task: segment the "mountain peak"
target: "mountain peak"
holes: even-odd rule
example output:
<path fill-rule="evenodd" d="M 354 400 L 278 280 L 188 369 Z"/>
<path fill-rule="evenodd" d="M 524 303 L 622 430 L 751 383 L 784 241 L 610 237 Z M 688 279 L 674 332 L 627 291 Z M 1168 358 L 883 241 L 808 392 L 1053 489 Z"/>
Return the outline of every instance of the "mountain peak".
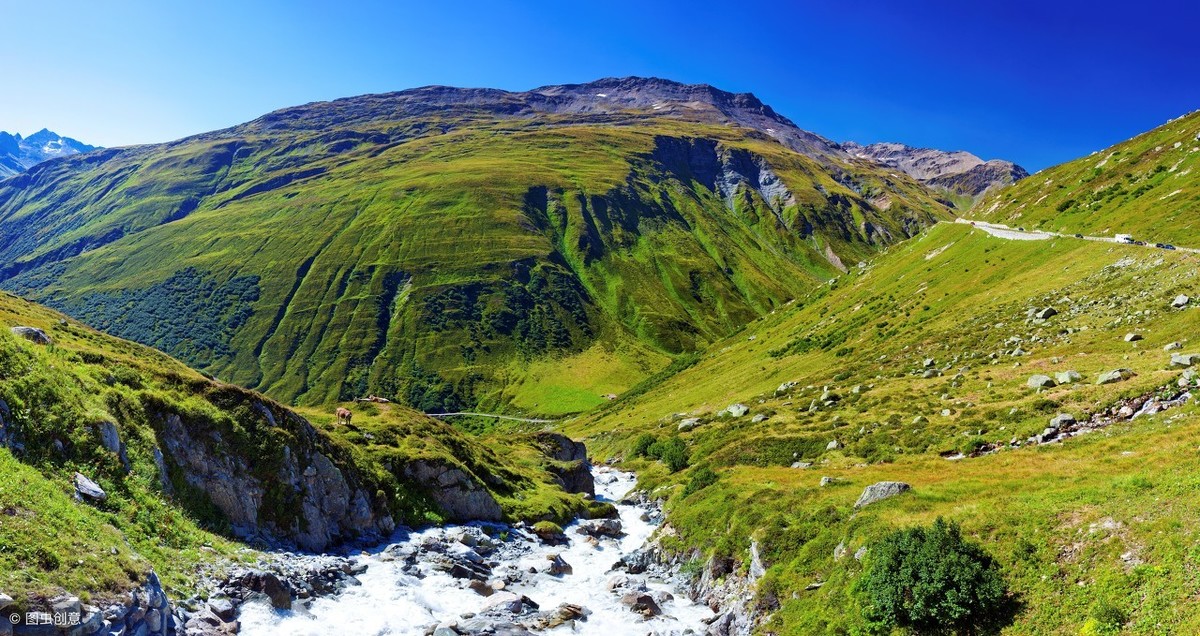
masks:
<path fill-rule="evenodd" d="M 874 162 L 903 172 L 929 185 L 947 190 L 956 195 L 976 197 L 993 188 L 1008 185 L 1028 175 L 1025 169 L 1012 162 L 1001 160 L 985 160 L 967 151 L 945 151 L 928 148 L 918 148 L 895 142 L 882 142 L 863 145 L 853 142 L 844 142 L 838 147 L 852 156 Z"/>
<path fill-rule="evenodd" d="M 19 134 L 10 134 L 0 131 L 0 179 L 18 174 L 46 160 L 90 151 L 97 148 L 60 135 L 46 128 L 44 128 L 24 138 Z"/>

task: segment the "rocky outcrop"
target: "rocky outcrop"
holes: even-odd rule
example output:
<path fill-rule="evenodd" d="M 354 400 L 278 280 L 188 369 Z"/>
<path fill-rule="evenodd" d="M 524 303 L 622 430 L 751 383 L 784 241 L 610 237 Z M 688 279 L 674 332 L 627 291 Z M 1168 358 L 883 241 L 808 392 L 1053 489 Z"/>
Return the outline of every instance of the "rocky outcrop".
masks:
<path fill-rule="evenodd" d="M 970 153 L 963 151 L 946 151 L 924 148 L 916 148 L 897 143 L 877 143 L 864 146 L 853 142 L 847 142 L 840 145 L 841 150 L 850 154 L 903 172 L 932 187 L 942 189 L 957 195 L 977 197 L 992 189 L 1011 184 L 1029 175 L 1025 169 L 1009 161 L 997 160 L 985 161 Z"/>
<path fill-rule="evenodd" d="M 545 455 L 554 462 L 546 467 L 550 473 L 554 475 L 560 486 L 567 492 L 595 495 L 595 485 L 585 445 L 558 433 L 543 432 L 535 435 L 535 442 Z"/>
<path fill-rule="evenodd" d="M 301 417 L 281 407 L 270 408 L 261 402 L 244 417 L 264 418 L 259 423 L 268 424 L 261 410 L 268 409 L 276 420 L 288 430 L 290 443 L 269 450 L 271 457 L 252 457 L 253 450 L 233 442 L 232 432 L 204 426 L 201 422 L 186 422 L 176 413 L 162 413 L 158 436 L 174 485 L 186 484 L 208 499 L 227 519 L 235 536 L 245 539 L 259 539 L 271 544 L 291 544 L 306 550 L 318 551 L 363 535 L 387 536 L 396 526 L 383 501 L 378 501 L 354 466 L 337 455 L 331 444 Z"/>
<path fill-rule="evenodd" d="M 181 625 L 157 576 L 151 571 L 142 585 L 128 592 L 127 600 L 98 607 L 82 602 L 80 598 L 72 596 L 62 596 L 51 599 L 40 607 L 16 614 L 21 619 L 14 624 L 9 619 L 9 612 L 5 605 L 6 596 L 0 593 L 0 608 L 4 613 L 0 634 L 10 633 L 14 636 L 34 636 L 67 634 L 81 636 L 90 636 L 100 634 L 123 634 L 143 636 L 171 636 L 184 633 L 179 629 Z M 11 626 L 12 632 L 4 631 Z"/>
<path fill-rule="evenodd" d="M 504 512 L 490 492 L 462 468 L 444 463 L 438 460 L 416 460 L 406 464 L 402 470 L 405 477 L 422 485 L 430 496 L 452 521 L 500 521 Z"/>

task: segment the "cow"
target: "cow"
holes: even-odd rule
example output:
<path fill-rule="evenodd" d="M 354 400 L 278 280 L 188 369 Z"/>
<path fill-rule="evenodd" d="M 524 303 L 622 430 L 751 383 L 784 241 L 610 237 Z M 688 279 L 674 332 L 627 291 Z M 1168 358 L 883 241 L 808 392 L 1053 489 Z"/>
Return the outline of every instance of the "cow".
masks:
<path fill-rule="evenodd" d="M 340 407 L 336 410 L 337 422 L 339 425 L 344 424 L 348 426 L 351 424 L 352 412 L 348 409 Z"/>

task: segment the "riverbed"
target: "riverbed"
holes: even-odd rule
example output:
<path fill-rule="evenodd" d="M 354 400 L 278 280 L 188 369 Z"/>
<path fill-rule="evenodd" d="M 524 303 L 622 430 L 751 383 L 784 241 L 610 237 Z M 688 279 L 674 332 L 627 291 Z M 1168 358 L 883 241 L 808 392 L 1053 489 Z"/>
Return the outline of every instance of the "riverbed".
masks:
<path fill-rule="evenodd" d="M 248 636 L 341 634 L 423 636 L 439 625 L 448 630 L 438 634 L 470 633 L 486 623 L 520 626 L 534 633 L 618 636 L 625 634 L 673 635 L 703 632 L 713 612 L 688 600 L 682 590 L 649 574 L 629 574 L 613 570 L 614 564 L 644 547 L 657 527 L 657 513 L 642 506 L 619 502 L 635 486 L 635 475 L 600 466 L 593 470 L 598 500 L 612 502 L 619 511 L 622 535 L 617 537 L 576 533 L 582 521 L 564 527 L 566 544 L 548 545 L 522 529 L 490 524 L 438 527 L 415 531 L 401 530 L 387 543 L 361 553 L 355 559 L 368 568 L 357 577 L 362 584 L 350 587 L 337 596 L 313 599 L 309 605 L 286 611 L 273 610 L 266 602 L 246 603 L 240 613 L 241 633 Z M 631 608 L 631 595 L 653 598 L 657 616 L 642 604 Z"/>

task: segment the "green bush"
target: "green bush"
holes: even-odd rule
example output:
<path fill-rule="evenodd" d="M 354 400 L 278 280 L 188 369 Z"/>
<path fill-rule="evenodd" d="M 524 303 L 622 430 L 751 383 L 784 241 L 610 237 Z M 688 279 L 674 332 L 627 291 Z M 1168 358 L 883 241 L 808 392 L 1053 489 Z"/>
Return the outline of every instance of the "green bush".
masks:
<path fill-rule="evenodd" d="M 703 489 L 715 483 L 718 479 L 718 476 L 710 467 L 704 466 L 693 471 L 689 481 L 685 487 L 683 494 L 686 496 Z"/>
<path fill-rule="evenodd" d="M 680 437 L 673 437 L 665 440 L 657 441 L 646 450 L 648 456 L 662 461 L 672 473 L 680 471 L 688 466 L 689 454 L 685 443 Z"/>
<path fill-rule="evenodd" d="M 909 629 L 922 634 L 974 634 L 999 622 L 1006 603 L 1006 587 L 998 565 L 980 546 L 963 538 L 959 526 L 939 518 L 929 527 L 916 527 L 892 533 L 871 549 L 865 573 L 856 585 L 857 591 L 865 596 L 864 603 L 866 618 L 881 627 Z"/>
<path fill-rule="evenodd" d="M 646 457 L 651 446 L 657 442 L 657 438 L 653 434 L 645 433 L 636 438 L 630 452 L 632 457 Z"/>

